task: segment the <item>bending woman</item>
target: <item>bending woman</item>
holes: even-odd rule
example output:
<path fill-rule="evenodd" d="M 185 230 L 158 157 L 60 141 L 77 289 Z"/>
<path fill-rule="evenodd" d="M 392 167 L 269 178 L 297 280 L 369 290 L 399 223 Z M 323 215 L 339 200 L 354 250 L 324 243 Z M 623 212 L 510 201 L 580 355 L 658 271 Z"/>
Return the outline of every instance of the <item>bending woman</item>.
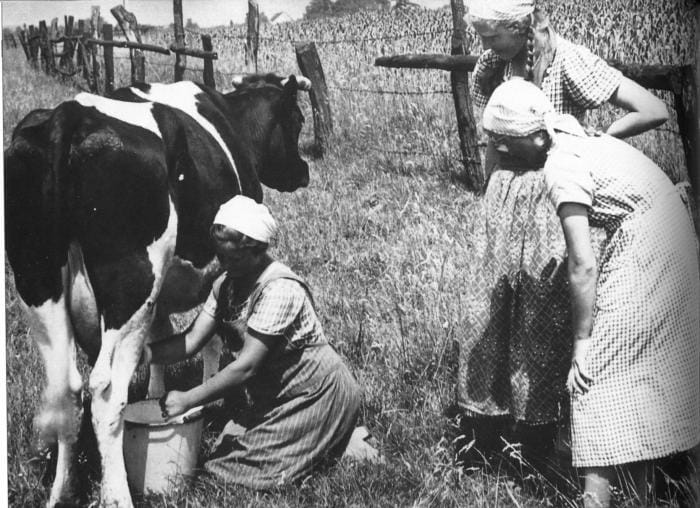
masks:
<path fill-rule="evenodd" d="M 700 440 L 700 340 L 700 278 L 694 229 L 678 191 L 661 169 L 634 147 L 607 135 L 589 137 L 572 115 L 558 115 L 545 94 L 532 84 L 517 78 L 497 87 L 484 111 L 483 126 L 493 140 L 496 151 L 517 160 L 525 168 L 543 168 L 547 194 L 560 219 L 568 253 L 567 277 L 571 293 L 573 348 L 567 382 L 571 394 L 572 464 L 585 470 L 585 507 L 607 507 L 610 502 L 610 487 L 616 475 L 614 466 L 620 466 L 632 479 L 642 505 L 646 504 L 646 477 L 651 461 L 693 448 Z M 606 237 L 599 267 L 591 241 L 589 226 L 605 229 Z"/>
<path fill-rule="evenodd" d="M 465 335 L 461 341 L 457 398 L 464 415 L 462 422 L 468 442 L 476 436 L 476 447 L 483 452 L 502 448 L 501 434 L 521 442 L 526 456 L 532 460 L 547 456 L 552 449 L 564 388 L 570 344 L 564 338 L 570 333 L 569 304 L 564 271 L 565 245 L 559 224 L 547 201 L 542 173 L 529 171 L 505 154 L 495 158 L 492 142 L 488 144 L 485 163 L 490 176 L 484 196 L 470 213 L 475 223 L 473 237 L 473 258 L 467 291 L 469 314 Z M 608 102 L 624 109 L 627 113 L 607 127 L 607 134 L 617 137 L 631 136 L 662 124 L 669 117 L 663 102 L 583 47 L 558 36 L 531 0 L 474 0 L 469 3 L 469 19 L 480 37 L 485 49 L 473 72 L 473 97 L 475 106 L 484 107 L 495 87 L 511 77 L 521 76 L 543 90 L 557 113 L 568 113 L 582 121 L 586 111 Z M 509 436 L 512 423 L 518 421 L 515 436 Z"/>
<path fill-rule="evenodd" d="M 308 287 L 305 282 L 288 268 L 270 257 L 267 248 L 276 226 L 267 208 L 244 196 L 237 196 L 221 206 L 214 220 L 211 233 L 219 260 L 226 271 L 214 284 L 212 291 L 202 310 L 187 331 L 147 347 L 145 356 L 155 363 L 173 363 L 196 354 L 215 333 L 219 333 L 238 354 L 235 360 L 202 384 L 185 392 L 169 391 L 162 400 L 163 418 L 180 414 L 193 407 L 219 399 L 235 388 L 245 387 L 254 405 L 248 430 L 239 436 L 222 434 L 218 445 L 204 465 L 205 469 L 227 482 L 236 483 L 257 489 L 265 489 L 301 479 L 326 460 L 342 455 L 352 433 L 359 413 L 360 393 L 352 374 L 326 339 Z"/>

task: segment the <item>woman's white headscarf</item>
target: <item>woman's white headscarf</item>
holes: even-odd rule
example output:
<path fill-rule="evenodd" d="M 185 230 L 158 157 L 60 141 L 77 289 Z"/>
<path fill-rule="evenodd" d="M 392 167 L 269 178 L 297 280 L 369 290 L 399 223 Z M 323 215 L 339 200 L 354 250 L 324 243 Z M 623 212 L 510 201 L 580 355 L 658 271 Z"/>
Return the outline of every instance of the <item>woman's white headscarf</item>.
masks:
<path fill-rule="evenodd" d="M 552 104 L 542 90 L 532 83 L 520 78 L 512 78 L 497 87 L 491 96 L 483 112 L 483 129 L 497 134 L 518 137 L 526 136 L 541 129 L 545 129 L 554 137 L 553 127 L 557 117 Z"/>
<path fill-rule="evenodd" d="M 534 4 L 533 0 L 472 0 L 469 4 L 468 15 L 472 18 L 477 18 L 489 21 L 513 21 L 521 19 L 533 13 L 534 9 Z"/>
<path fill-rule="evenodd" d="M 213 224 L 220 224 L 244 234 L 250 238 L 266 243 L 270 243 L 271 239 L 273 238 L 277 228 L 276 222 L 265 205 L 259 203 L 248 197 L 242 195 L 238 195 L 221 205 L 214 219 Z"/>

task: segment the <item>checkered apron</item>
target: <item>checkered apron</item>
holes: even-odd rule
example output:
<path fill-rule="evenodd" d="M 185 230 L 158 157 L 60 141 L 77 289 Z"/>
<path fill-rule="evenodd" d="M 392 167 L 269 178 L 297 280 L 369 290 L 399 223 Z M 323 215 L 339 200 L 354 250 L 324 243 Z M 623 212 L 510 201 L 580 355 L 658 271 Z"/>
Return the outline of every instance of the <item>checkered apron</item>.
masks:
<path fill-rule="evenodd" d="M 496 167 L 489 180 L 485 194 L 468 213 L 469 219 L 475 222 L 471 256 L 472 262 L 465 289 L 469 315 L 460 345 L 457 391 L 457 401 L 466 414 L 472 416 L 509 416 L 533 425 L 557 421 L 571 355 L 571 336 L 569 310 L 569 290 L 566 282 L 565 245 L 560 223 L 548 199 L 541 171 L 521 171 L 516 167 Z M 555 46 L 551 62 L 542 74 L 541 88 L 553 103 L 556 112 L 572 114 L 580 119 L 587 109 L 597 107 L 609 99 L 620 84 L 621 74 L 585 48 L 571 43 L 550 32 L 550 39 Z M 483 76 L 501 68 L 501 80 L 509 77 L 510 69 L 490 50 L 482 54 L 473 73 L 473 95 L 476 106 L 485 106 L 488 96 L 480 85 Z M 492 155 L 487 153 L 486 166 L 492 162 Z"/>
<path fill-rule="evenodd" d="M 206 469 L 227 481 L 258 489 L 265 489 L 299 480 L 310 473 L 321 463 L 342 453 L 352 433 L 359 413 L 360 393 L 355 380 L 342 360 L 326 340 L 306 283 L 281 263 L 273 262 L 261 276 L 252 294 L 238 305 L 232 303 L 232 279 L 225 279 L 218 288 L 218 307 L 229 310 L 221 314 L 220 332 L 225 338 L 237 341 L 232 323 L 239 319 L 246 319 L 249 328 L 268 335 L 280 335 L 285 342 L 280 348 L 271 350 L 258 374 L 245 385 L 253 404 L 253 413 L 247 418 L 248 430 L 242 435 L 221 435 L 221 442 L 205 465 Z"/>

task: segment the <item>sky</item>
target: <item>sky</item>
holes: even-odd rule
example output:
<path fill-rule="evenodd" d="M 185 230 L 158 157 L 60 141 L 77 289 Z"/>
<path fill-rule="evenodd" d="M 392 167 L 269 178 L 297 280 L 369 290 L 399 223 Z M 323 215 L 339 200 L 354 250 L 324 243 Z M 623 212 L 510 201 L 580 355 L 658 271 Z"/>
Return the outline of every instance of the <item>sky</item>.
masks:
<path fill-rule="evenodd" d="M 126 9 L 134 14 L 140 24 L 167 25 L 173 22 L 173 0 L 1 0 L 2 26 L 14 27 L 24 24 L 33 24 L 38 26 L 39 21 L 44 20 L 50 23 L 51 19 L 57 17 L 62 26 L 64 15 L 72 15 L 75 20 L 90 18 L 92 5 L 99 5 L 102 18 L 111 19 L 110 9 L 119 4 L 125 5 Z M 200 27 L 208 27 L 228 24 L 230 20 L 236 23 L 243 23 L 248 9 L 248 0 L 182 0 L 183 10 L 183 22 L 189 18 Z M 298 19 L 302 17 L 310 0 L 257 0 L 260 9 L 269 19 L 281 12 L 280 20 Z M 449 0 L 411 0 L 415 3 L 427 8 L 438 8 L 449 4 Z"/>

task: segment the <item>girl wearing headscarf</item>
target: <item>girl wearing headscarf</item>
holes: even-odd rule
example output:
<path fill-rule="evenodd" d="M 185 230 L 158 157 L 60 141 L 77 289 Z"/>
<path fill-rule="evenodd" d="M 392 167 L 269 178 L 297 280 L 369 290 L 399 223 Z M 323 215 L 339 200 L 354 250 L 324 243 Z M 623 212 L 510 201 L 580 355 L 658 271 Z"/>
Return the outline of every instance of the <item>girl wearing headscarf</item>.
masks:
<path fill-rule="evenodd" d="M 560 338 L 574 351 L 563 359 L 569 364 L 567 385 L 571 394 L 572 465 L 584 469 L 585 482 L 584 503 L 585 507 L 608 507 L 617 465 L 622 477 L 632 478 L 641 505 L 646 505 L 646 474 L 650 471 L 651 461 L 693 448 L 700 440 L 700 280 L 697 245 L 693 225 L 677 189 L 659 167 L 636 149 L 608 135 L 588 136 L 573 116 L 559 114 L 544 93 L 534 85 L 516 77 L 495 89 L 483 113 L 483 127 L 493 139 L 496 151 L 517 160 L 524 168 L 543 168 L 545 194 L 559 217 L 568 253 L 567 279 L 571 296 L 571 335 Z M 598 263 L 588 227 L 603 228 L 606 236 Z"/>
<path fill-rule="evenodd" d="M 277 225 L 266 207 L 240 194 L 222 205 L 215 217 L 211 231 L 217 255 L 225 272 L 214 284 L 211 294 L 197 317 L 187 330 L 146 348 L 146 359 L 156 363 L 173 363 L 196 354 L 216 332 L 238 353 L 235 360 L 202 384 L 184 392 L 170 391 L 160 400 L 164 418 L 179 415 L 194 407 L 222 398 L 236 389 L 245 388 L 252 403 L 252 412 L 247 417 L 247 430 L 241 436 L 225 431 L 218 439 L 218 444 L 204 465 L 205 469 L 227 482 L 240 484 L 256 489 L 266 489 L 301 479 L 322 462 L 341 455 L 351 436 L 359 413 L 360 395 L 358 385 L 345 364 L 326 339 L 308 285 L 287 267 L 271 258 L 267 249 Z"/>
<path fill-rule="evenodd" d="M 534 461 L 551 453 L 562 397 L 570 344 L 565 339 L 570 333 L 569 303 L 564 266 L 565 248 L 563 235 L 546 197 L 542 173 L 529 171 L 505 155 L 496 160 L 492 143 L 488 143 L 485 165 L 490 175 L 484 196 L 471 216 L 475 222 L 473 239 L 474 253 L 467 291 L 469 318 L 460 346 L 457 400 L 463 412 L 462 425 L 467 442 L 476 437 L 476 448 L 484 452 L 503 447 L 502 436 L 522 442 L 525 454 Z M 484 107 L 496 86 L 512 77 L 521 76 L 542 89 L 558 113 L 569 113 L 581 121 L 586 110 L 611 102 L 629 112 L 607 127 L 607 133 L 616 137 L 630 136 L 659 125 L 667 119 L 667 110 L 663 102 L 583 47 L 572 43 L 557 35 L 532 0 L 474 0 L 469 3 L 468 18 L 481 38 L 485 51 L 480 57 L 473 72 L 473 97 L 475 106 Z"/>

